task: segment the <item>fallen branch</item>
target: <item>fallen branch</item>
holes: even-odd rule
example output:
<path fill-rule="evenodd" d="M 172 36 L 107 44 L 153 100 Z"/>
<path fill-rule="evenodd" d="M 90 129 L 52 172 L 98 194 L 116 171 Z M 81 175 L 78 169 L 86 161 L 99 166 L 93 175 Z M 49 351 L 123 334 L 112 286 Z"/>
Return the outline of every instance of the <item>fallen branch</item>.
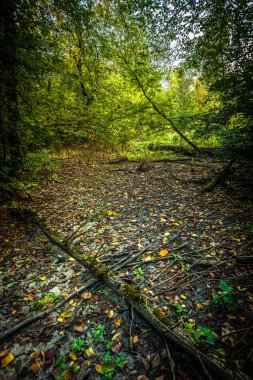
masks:
<path fill-rule="evenodd" d="M 229 367 L 228 363 L 225 363 L 217 357 L 202 353 L 195 345 L 195 342 L 191 336 L 185 331 L 179 328 L 175 328 L 171 330 L 172 324 L 151 302 L 136 289 L 120 280 L 110 269 L 109 267 L 100 264 L 97 260 L 87 256 L 83 256 L 83 252 L 76 248 L 71 248 L 62 244 L 59 240 L 51 235 L 43 222 L 34 215 L 30 218 L 40 227 L 42 231 L 52 243 L 56 245 L 92 272 L 94 276 L 99 282 L 103 283 L 111 288 L 122 297 L 138 312 L 161 334 L 175 344 L 179 346 L 202 363 L 218 376 L 224 380 L 236 380 L 249 379 L 246 375 L 238 371 L 236 373 Z"/>

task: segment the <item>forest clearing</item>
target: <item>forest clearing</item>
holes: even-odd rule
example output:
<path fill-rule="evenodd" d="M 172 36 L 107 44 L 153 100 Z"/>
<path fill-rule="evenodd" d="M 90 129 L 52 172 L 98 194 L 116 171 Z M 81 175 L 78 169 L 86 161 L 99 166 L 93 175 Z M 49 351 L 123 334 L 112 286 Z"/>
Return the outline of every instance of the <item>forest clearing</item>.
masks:
<path fill-rule="evenodd" d="M 253 294 L 252 290 L 253 238 L 253 146 L 252 123 L 253 99 L 253 3 L 246 0 L 165 1 L 161 0 L 49 0 L 4 0 L 1 6 L 0 61 L 1 94 L 0 127 L 0 379 L 115 380 L 247 380 L 253 377 Z"/>

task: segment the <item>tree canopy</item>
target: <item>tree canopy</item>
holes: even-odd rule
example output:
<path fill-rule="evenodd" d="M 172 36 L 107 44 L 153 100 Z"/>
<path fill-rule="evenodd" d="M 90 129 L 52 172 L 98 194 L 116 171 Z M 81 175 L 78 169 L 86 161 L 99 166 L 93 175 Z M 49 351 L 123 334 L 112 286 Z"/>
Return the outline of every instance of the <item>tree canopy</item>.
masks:
<path fill-rule="evenodd" d="M 122 147 L 135 139 L 144 139 L 155 134 L 162 134 L 181 144 L 186 144 L 198 152 L 198 144 L 209 144 L 226 148 L 229 155 L 236 151 L 248 155 L 252 146 L 252 25 L 253 3 L 245 0 L 167 1 L 158 0 L 120 1 L 41 1 L 37 0 L 11 1 L 4 0 L 1 7 L 1 60 L 0 64 L 1 86 L 1 140 L 0 155 L 2 179 L 6 178 L 17 169 L 28 152 L 38 151 L 44 148 L 60 148 L 66 146 L 100 143 L 100 147 Z"/>

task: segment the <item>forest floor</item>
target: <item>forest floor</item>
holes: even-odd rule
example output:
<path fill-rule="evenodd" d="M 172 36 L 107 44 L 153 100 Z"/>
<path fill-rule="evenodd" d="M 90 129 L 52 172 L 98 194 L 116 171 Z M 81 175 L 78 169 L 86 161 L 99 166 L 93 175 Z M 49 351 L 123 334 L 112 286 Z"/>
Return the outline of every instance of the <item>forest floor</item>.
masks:
<path fill-rule="evenodd" d="M 36 179 L 40 187 L 29 189 L 30 195 L 23 202 L 23 206 L 36 212 L 59 238 L 72 246 L 81 248 L 84 254 L 95 257 L 110 267 L 123 260 L 125 265 L 115 273 L 121 280 L 139 289 L 170 321 L 186 330 L 203 352 L 211 352 L 230 363 L 236 373 L 241 371 L 251 376 L 253 368 L 253 327 L 252 257 L 253 249 L 253 219 L 252 168 L 239 169 L 236 164 L 225 184 L 208 193 L 201 191 L 201 178 L 213 174 L 213 168 L 220 168 L 220 163 L 198 161 L 176 162 L 150 162 L 139 172 L 137 162 L 109 163 L 107 155 L 91 159 L 75 156 L 56 159 L 58 166 L 57 173 L 41 172 Z M 124 300 L 111 289 L 97 282 L 57 309 L 57 304 L 83 286 L 90 278 L 89 272 L 73 259 L 50 243 L 37 226 L 5 208 L 0 208 L 1 263 L 0 282 L 0 335 L 23 320 L 51 307 L 56 307 L 46 316 L 0 343 L 0 380 L 23 379 L 128 379 L 132 380 L 201 379 L 216 378 L 203 364 L 199 366 L 180 347 L 167 341 Z"/>

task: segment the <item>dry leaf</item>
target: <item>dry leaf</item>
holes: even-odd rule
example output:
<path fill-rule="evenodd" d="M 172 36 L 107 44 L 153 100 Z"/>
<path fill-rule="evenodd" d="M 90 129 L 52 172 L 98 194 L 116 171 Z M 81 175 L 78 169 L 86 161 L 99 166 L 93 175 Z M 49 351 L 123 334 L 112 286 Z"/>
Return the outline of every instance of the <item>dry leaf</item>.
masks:
<path fill-rule="evenodd" d="M 14 360 L 14 355 L 10 352 L 2 359 L 1 368 L 5 367 Z"/>
<path fill-rule="evenodd" d="M 119 327 L 123 321 L 121 317 L 117 317 L 115 321 L 114 322 L 115 327 Z"/>
<path fill-rule="evenodd" d="M 31 368 L 32 372 L 36 375 L 38 375 L 38 372 L 39 374 L 41 368 L 41 364 L 37 361 L 31 364 Z"/>
<path fill-rule="evenodd" d="M 145 375 L 141 375 L 139 376 L 138 376 L 137 380 L 149 380 Z"/>
<path fill-rule="evenodd" d="M 184 295 L 180 295 L 181 299 L 182 299 L 186 300 L 186 296 Z"/>
<path fill-rule="evenodd" d="M 41 276 L 40 279 L 41 281 L 45 281 L 46 280 L 46 276 Z"/>
<path fill-rule="evenodd" d="M 159 254 L 161 257 L 165 257 L 168 256 L 169 253 L 167 249 L 162 249 L 159 253 Z"/>
<path fill-rule="evenodd" d="M 74 331 L 81 333 L 83 333 L 84 329 L 84 325 L 83 324 L 81 325 L 75 325 L 73 328 Z"/>
<path fill-rule="evenodd" d="M 116 335 L 115 333 L 111 339 L 113 341 L 114 341 L 118 338 L 120 334 L 118 333 L 116 333 Z"/>
<path fill-rule="evenodd" d="M 10 350 L 11 349 L 6 349 L 0 352 L 0 358 L 2 358 L 8 354 Z"/>
<path fill-rule="evenodd" d="M 111 310 L 108 312 L 108 316 L 109 318 L 113 318 L 114 314 L 114 312 L 115 311 Z"/>
<path fill-rule="evenodd" d="M 88 292 L 84 293 L 82 296 L 82 298 L 87 299 L 91 299 L 92 297 L 92 293 Z"/>
<path fill-rule="evenodd" d="M 115 353 L 119 353 L 119 352 L 121 348 L 122 344 L 123 343 L 119 342 L 117 344 L 111 347 L 111 351 Z"/>
<path fill-rule="evenodd" d="M 63 317 L 59 317 L 58 316 L 57 321 L 62 323 L 64 320 L 64 318 Z"/>
<path fill-rule="evenodd" d="M 91 346 L 90 348 L 86 349 L 85 352 L 88 357 L 92 357 L 96 356 L 96 354 L 92 348 Z"/>
<path fill-rule="evenodd" d="M 134 344 L 139 342 L 139 337 L 136 335 L 131 337 L 131 342 Z"/>

